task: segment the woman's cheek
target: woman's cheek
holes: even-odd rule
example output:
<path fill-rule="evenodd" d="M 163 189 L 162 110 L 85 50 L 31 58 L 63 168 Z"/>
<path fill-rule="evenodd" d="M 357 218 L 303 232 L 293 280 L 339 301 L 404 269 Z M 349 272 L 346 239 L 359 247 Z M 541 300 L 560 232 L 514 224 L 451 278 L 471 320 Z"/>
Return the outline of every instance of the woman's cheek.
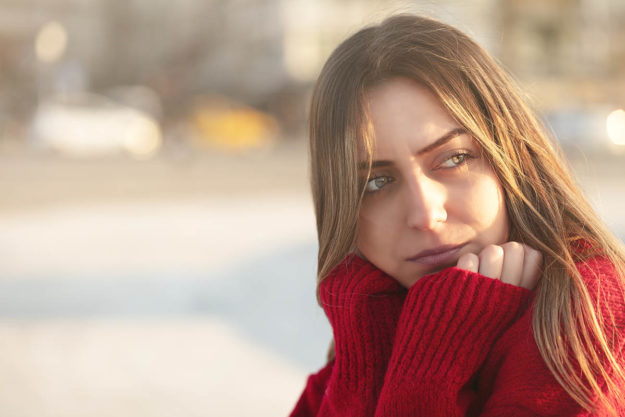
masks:
<path fill-rule="evenodd" d="M 507 238 L 509 225 L 504 195 L 501 187 L 498 181 L 493 175 L 476 182 L 471 200 L 470 209 L 474 221 L 482 231 L 488 235 L 492 243 L 502 243 Z"/>
<path fill-rule="evenodd" d="M 397 220 L 397 217 L 388 213 L 379 206 L 365 206 L 361 208 L 358 224 L 358 246 L 363 253 L 370 259 L 382 255 L 385 251 L 390 249 L 391 243 L 399 236 L 393 236 L 398 234 L 396 225 L 393 224 L 393 220 Z"/>

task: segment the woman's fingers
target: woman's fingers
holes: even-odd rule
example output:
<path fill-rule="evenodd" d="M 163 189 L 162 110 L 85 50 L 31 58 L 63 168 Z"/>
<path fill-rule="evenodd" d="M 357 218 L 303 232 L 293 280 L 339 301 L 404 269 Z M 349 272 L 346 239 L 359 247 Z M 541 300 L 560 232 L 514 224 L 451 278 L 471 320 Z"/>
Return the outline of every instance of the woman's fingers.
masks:
<path fill-rule="evenodd" d="M 482 275 L 492 278 L 498 279 L 501 275 L 503 267 L 504 251 L 501 246 L 493 245 L 488 245 L 479 253 L 479 263 L 478 272 Z"/>
<path fill-rule="evenodd" d="M 520 243 L 511 241 L 503 244 L 501 246 L 504 252 L 504 259 L 502 273 L 500 279 L 503 282 L 511 284 L 516 286 L 520 286 L 522 282 L 522 276 L 524 269 L 524 246 Z"/>
<path fill-rule="evenodd" d="M 464 254 L 458 259 L 457 267 L 495 279 L 500 279 L 502 282 L 532 290 L 537 284 L 542 272 L 542 254 L 538 251 L 526 245 L 515 242 L 507 242 L 501 245 L 489 245 L 483 248 L 478 255 L 471 253 Z"/>
<path fill-rule="evenodd" d="M 466 253 L 459 258 L 457 263 L 457 267 L 466 270 L 477 273 L 479 266 L 479 259 L 477 255 L 473 253 Z"/>
<path fill-rule="evenodd" d="M 524 244 L 525 257 L 524 258 L 524 266 L 522 274 L 520 286 L 531 290 L 536 286 L 542 273 L 542 262 L 543 260 L 542 253 Z"/>

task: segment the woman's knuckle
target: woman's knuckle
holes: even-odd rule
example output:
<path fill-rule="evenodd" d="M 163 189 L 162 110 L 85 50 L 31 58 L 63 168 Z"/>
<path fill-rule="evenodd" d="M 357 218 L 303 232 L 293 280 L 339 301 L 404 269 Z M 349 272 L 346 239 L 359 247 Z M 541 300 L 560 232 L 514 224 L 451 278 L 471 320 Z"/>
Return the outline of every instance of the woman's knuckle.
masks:
<path fill-rule="evenodd" d="M 506 256 L 510 256 L 510 255 L 518 257 L 522 260 L 525 254 L 525 250 L 522 244 L 521 243 L 512 241 L 514 242 L 508 242 L 502 245 L 503 248 Z"/>
<path fill-rule="evenodd" d="M 484 247 L 480 254 L 480 258 L 490 259 L 498 257 L 502 255 L 503 255 L 504 251 L 502 247 L 498 245 L 494 245 L 492 244 L 485 247 Z"/>

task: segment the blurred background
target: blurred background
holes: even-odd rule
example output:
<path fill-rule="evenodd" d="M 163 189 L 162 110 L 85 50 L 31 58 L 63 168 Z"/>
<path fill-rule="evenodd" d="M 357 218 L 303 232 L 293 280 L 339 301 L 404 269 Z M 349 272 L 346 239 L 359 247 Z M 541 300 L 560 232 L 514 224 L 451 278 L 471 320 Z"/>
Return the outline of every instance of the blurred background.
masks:
<path fill-rule="evenodd" d="M 289 413 L 303 388 L 306 376 L 323 365 L 331 331 L 315 299 L 316 244 L 312 206 L 308 191 L 305 122 L 311 88 L 323 62 L 340 41 L 364 25 L 405 10 L 434 17 L 464 29 L 497 57 L 527 91 L 528 99 L 561 143 L 586 194 L 618 237 L 625 238 L 625 30 L 625 0 L 477 0 L 473 1 L 263 0 L 0 0 L 0 407 L 0 416 L 277 416 Z"/>

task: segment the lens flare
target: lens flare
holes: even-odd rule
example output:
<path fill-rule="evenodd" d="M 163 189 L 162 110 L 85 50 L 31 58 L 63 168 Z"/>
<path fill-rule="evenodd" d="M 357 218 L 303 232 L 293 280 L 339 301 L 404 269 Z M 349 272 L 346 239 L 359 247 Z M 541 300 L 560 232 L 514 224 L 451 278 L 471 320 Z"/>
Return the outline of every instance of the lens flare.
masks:
<path fill-rule="evenodd" d="M 35 50 L 37 57 L 41 62 L 50 63 L 58 61 L 62 57 L 66 50 L 68 37 L 66 29 L 59 22 L 51 21 L 42 26 L 37 35 L 35 42 Z"/>
<path fill-rule="evenodd" d="M 607 132 L 610 139 L 614 144 L 619 145 L 625 146 L 625 110 L 619 109 L 610 113 L 607 118 L 606 123 Z"/>

